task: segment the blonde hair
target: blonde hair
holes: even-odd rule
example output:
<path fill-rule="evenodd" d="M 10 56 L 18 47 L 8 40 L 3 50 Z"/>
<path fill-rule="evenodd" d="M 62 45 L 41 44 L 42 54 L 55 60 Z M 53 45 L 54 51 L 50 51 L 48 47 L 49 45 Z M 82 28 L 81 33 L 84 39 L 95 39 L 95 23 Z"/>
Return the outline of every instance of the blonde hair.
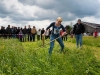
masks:
<path fill-rule="evenodd" d="M 62 17 L 58 17 L 57 20 L 57 21 L 61 21 L 62 23 Z"/>

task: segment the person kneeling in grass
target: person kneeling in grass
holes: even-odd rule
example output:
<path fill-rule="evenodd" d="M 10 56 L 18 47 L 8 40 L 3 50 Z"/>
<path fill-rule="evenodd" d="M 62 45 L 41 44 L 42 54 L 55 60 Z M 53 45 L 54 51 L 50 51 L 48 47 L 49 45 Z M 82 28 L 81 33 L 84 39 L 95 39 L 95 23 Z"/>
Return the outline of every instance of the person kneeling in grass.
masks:
<path fill-rule="evenodd" d="M 52 27 L 52 31 L 50 36 L 50 48 L 49 48 L 49 54 L 52 54 L 52 51 L 54 47 L 54 39 L 58 38 L 57 41 L 60 44 L 60 47 L 61 47 L 61 53 L 64 51 L 64 44 L 61 37 L 60 37 L 60 29 L 62 29 L 63 30 L 63 33 L 62 36 L 66 35 L 67 34 L 65 29 L 64 26 L 61 23 L 62 22 L 62 18 L 61 17 L 59 17 L 56 19 L 56 22 L 53 22 L 46 28 L 46 31 L 44 32 L 43 36 L 45 36 L 45 34 L 47 32 L 48 29 Z M 59 37 L 59 38 L 58 38 Z"/>

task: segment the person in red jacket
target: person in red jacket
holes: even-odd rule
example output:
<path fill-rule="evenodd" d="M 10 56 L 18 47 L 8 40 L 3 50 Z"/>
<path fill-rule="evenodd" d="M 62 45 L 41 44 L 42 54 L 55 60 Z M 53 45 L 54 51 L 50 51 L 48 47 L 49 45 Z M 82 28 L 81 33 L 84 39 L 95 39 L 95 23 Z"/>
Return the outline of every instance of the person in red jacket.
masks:
<path fill-rule="evenodd" d="M 62 41 L 63 39 L 62 33 L 63 35 L 63 30 L 60 31 L 60 36 L 62 36 L 62 37 Z"/>
<path fill-rule="evenodd" d="M 97 30 L 95 30 L 94 33 L 94 38 L 97 38 L 98 34 Z"/>

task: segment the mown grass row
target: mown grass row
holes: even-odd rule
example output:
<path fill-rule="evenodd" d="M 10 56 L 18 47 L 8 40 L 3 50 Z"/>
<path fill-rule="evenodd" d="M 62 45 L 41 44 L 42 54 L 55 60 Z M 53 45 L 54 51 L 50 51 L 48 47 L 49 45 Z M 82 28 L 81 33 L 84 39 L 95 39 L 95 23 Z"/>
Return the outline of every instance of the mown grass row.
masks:
<path fill-rule="evenodd" d="M 65 52 L 64 54 L 60 54 L 59 49 L 60 48 L 58 44 L 56 43 L 55 42 L 55 46 L 53 50 L 53 54 L 50 56 L 48 55 L 48 51 L 49 45 L 44 46 L 46 47 L 41 47 L 41 48 L 37 50 L 38 47 L 40 47 L 42 42 L 41 41 L 35 42 L 28 42 L 22 43 L 18 41 L 20 40 L 14 39 L 9 39 L 3 40 L 5 39 L 0 39 L 0 75 L 99 75 L 100 73 L 100 63 L 95 57 L 90 47 L 83 48 L 85 49 L 83 50 L 77 49 L 73 47 L 72 49 L 71 44 L 70 45 L 70 47 L 65 47 Z M 68 43 L 64 44 L 66 45 L 70 43 Z M 47 42 L 49 42 L 48 40 Z"/>

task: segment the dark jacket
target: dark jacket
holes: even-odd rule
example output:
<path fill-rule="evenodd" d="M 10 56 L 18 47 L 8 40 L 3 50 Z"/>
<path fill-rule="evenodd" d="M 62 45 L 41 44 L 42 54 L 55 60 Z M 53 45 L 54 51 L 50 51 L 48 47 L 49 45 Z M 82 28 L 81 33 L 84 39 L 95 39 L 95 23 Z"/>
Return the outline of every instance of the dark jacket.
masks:
<path fill-rule="evenodd" d="M 46 30 L 41 30 L 41 36 L 45 31 Z"/>
<path fill-rule="evenodd" d="M 0 33 L 1 34 L 6 34 L 7 33 L 5 28 L 1 28 Z"/>
<path fill-rule="evenodd" d="M 11 28 L 11 34 L 16 34 L 16 29 L 15 28 Z"/>
<path fill-rule="evenodd" d="M 1 33 L 1 28 L 0 30 L 0 35 Z"/>
<path fill-rule="evenodd" d="M 25 28 L 22 30 L 23 34 L 27 34 L 27 29 Z"/>
<path fill-rule="evenodd" d="M 11 28 L 8 28 L 7 26 L 6 32 L 7 30 L 7 34 L 11 34 Z"/>
<path fill-rule="evenodd" d="M 28 28 L 27 31 L 28 34 L 31 34 L 31 28 Z"/>
<path fill-rule="evenodd" d="M 83 34 L 85 32 L 85 28 L 83 24 L 81 23 L 79 26 L 77 22 L 74 26 L 73 30 L 73 34 L 77 34 L 75 35 L 79 34 Z"/>
<path fill-rule="evenodd" d="M 21 29 L 17 29 L 16 32 L 16 34 L 19 34 L 20 30 Z"/>

